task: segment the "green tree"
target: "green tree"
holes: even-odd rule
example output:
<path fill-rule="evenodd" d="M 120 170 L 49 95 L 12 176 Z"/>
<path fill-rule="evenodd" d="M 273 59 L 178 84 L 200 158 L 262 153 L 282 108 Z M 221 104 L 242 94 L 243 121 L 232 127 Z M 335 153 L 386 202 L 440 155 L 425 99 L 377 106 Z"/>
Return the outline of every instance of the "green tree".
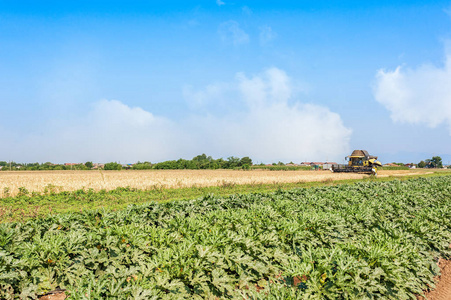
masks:
<path fill-rule="evenodd" d="M 419 168 L 424 168 L 426 165 L 425 160 L 424 162 L 423 160 L 419 162 L 418 165 Z"/>
<path fill-rule="evenodd" d="M 88 169 L 92 169 L 93 167 L 93 163 L 90 161 L 89 161 L 85 163 L 85 165 Z"/>
<path fill-rule="evenodd" d="M 206 154 L 202 154 L 197 156 L 192 159 L 194 161 L 202 162 L 207 161 L 211 162 L 212 161 L 212 157 L 210 156 L 207 157 Z"/>
<path fill-rule="evenodd" d="M 442 162 L 442 158 L 439 156 L 435 156 L 431 158 L 433 159 L 426 159 L 425 162 L 425 167 L 430 168 L 442 168 L 443 166 Z"/>
<path fill-rule="evenodd" d="M 228 168 L 235 168 L 240 166 L 240 159 L 237 157 L 235 157 L 231 156 L 230 158 L 229 156 L 227 160 L 228 164 Z"/>
<path fill-rule="evenodd" d="M 442 159 L 440 156 L 435 156 L 433 157 L 432 157 L 431 161 L 436 168 L 443 168 Z"/>
<path fill-rule="evenodd" d="M 139 170 L 152 169 L 152 165 L 151 163 L 146 161 L 147 162 L 140 162 L 138 161 L 137 163 L 133 164 L 132 169 L 137 170 Z"/>
<path fill-rule="evenodd" d="M 240 164 L 242 166 L 246 165 L 251 166 L 253 164 L 252 159 L 248 157 L 243 157 L 242 159 L 241 157 Z"/>
<path fill-rule="evenodd" d="M 104 170 L 121 170 L 122 168 L 121 164 L 120 164 L 116 162 L 109 162 L 111 163 L 106 163 L 104 166 Z"/>

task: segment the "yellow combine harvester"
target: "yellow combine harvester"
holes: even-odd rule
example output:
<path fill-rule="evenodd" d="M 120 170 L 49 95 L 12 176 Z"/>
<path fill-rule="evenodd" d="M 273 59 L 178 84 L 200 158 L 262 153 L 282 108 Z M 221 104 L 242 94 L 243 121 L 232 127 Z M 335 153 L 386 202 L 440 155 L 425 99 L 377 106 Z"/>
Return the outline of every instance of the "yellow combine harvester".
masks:
<path fill-rule="evenodd" d="M 372 156 L 365 150 L 354 150 L 351 155 L 345 158 L 349 163 L 345 165 L 338 165 L 332 166 L 331 171 L 334 172 L 348 172 L 363 173 L 377 175 L 377 168 L 383 165 L 377 160 L 377 156 Z"/>

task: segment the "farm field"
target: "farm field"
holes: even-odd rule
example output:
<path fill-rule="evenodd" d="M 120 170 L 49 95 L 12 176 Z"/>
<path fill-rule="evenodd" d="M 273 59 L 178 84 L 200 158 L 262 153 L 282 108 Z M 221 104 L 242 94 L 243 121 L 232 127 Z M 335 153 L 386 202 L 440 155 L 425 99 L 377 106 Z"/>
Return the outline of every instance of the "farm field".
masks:
<path fill-rule="evenodd" d="M 153 201 L 162 202 L 193 199 L 211 194 L 226 196 L 239 193 L 244 194 L 260 192 L 269 192 L 281 189 L 304 188 L 338 184 L 339 183 L 353 183 L 361 181 L 386 181 L 395 178 L 406 179 L 420 176 L 439 176 L 443 174 L 451 174 L 445 170 L 435 170 L 432 174 L 420 172 L 392 171 L 385 171 L 377 179 L 371 176 L 356 174 L 351 174 L 358 179 L 344 179 L 346 174 L 333 174 L 329 172 L 322 172 L 310 171 L 305 174 L 322 181 L 300 181 L 283 183 L 276 181 L 265 183 L 237 184 L 241 181 L 222 180 L 211 186 L 197 186 L 168 188 L 160 184 L 147 189 L 140 189 L 120 186 L 120 180 L 116 181 L 117 187 L 112 185 L 110 190 L 103 189 L 99 191 L 87 188 L 71 191 L 61 191 L 62 187 L 57 187 L 51 184 L 44 185 L 44 192 L 30 191 L 25 187 L 19 187 L 15 193 L 9 191 L 5 193 L 6 188 L 4 188 L 4 197 L 0 197 L 0 222 L 23 221 L 31 218 L 44 217 L 50 214 L 72 212 L 95 209 L 117 210 L 126 208 L 130 204 L 140 204 Z M 79 180 L 83 179 L 82 174 L 93 176 L 99 173 L 83 172 L 76 174 L 63 172 L 64 176 L 73 176 Z M 250 173 L 242 171 L 229 171 L 227 172 L 213 172 L 223 174 L 231 174 L 237 178 Z M 140 175 L 127 172 L 110 171 L 111 175 L 125 178 L 132 175 Z M 273 176 L 279 173 L 286 176 L 291 174 L 284 171 L 268 174 Z M 179 176 L 190 173 L 167 171 L 166 174 L 175 173 Z M 52 172 L 39 172 L 34 176 L 45 175 L 51 175 Z M 214 174 L 210 171 L 200 171 L 193 174 Z M 37 178 L 35 177 L 26 177 L 33 174 L 23 173 L 24 178 Z M 152 175 L 152 171 L 138 172 Z M 339 175 L 334 178 L 343 177 L 338 180 L 333 180 L 333 175 Z M 14 172 L 18 177 L 22 172 Z M 256 174 L 251 172 L 254 176 L 259 174 L 258 170 Z M 163 170 L 156 173 L 162 174 Z M 66 185 L 71 182 L 65 181 Z"/>
<path fill-rule="evenodd" d="M 147 170 L 139 171 L 135 170 L 121 171 L 93 171 L 6 171 L 0 172 L 0 197 L 19 195 L 20 188 L 24 188 L 29 192 L 43 193 L 50 190 L 54 192 L 73 191 L 82 189 L 105 190 L 113 190 L 119 187 L 127 187 L 144 190 L 217 186 L 232 185 L 277 184 L 301 182 L 332 181 L 367 178 L 368 175 L 359 174 L 333 173 L 329 171 L 278 171 L 256 170 L 251 171 L 229 170 Z M 426 170 L 379 170 L 379 177 L 412 175 L 430 173 Z"/>
<path fill-rule="evenodd" d="M 261 193 L 221 196 L 210 195 L 193 200 L 133 205 L 119 211 L 91 210 L 76 213 L 60 214 L 19 223 L 0 223 L 0 299 L 36 297 L 55 288 L 64 288 L 71 299 L 223 299 L 245 298 L 256 299 L 413 299 L 434 284 L 433 279 L 439 272 L 437 260 L 451 256 L 451 175 L 401 180 L 381 180 Z"/>

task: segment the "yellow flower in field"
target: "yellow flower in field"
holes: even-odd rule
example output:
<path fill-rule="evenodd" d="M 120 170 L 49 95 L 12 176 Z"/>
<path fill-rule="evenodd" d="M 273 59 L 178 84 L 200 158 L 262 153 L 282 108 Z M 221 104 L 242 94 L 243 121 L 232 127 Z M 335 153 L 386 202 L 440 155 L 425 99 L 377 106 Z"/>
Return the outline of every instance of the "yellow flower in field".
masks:
<path fill-rule="evenodd" d="M 57 229 L 59 230 L 63 228 L 62 227 L 60 224 Z"/>

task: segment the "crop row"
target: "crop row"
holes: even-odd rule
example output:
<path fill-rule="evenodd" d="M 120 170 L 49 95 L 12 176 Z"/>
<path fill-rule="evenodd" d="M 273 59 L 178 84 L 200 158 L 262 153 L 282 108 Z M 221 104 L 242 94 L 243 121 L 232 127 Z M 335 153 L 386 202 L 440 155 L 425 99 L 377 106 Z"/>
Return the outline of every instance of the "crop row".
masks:
<path fill-rule="evenodd" d="M 196 200 L 144 205 L 131 205 L 127 209 L 115 212 L 99 211 L 55 215 L 42 219 L 35 219 L 22 223 L 0 223 L 0 299 L 35 298 L 40 294 L 56 288 L 65 288 L 71 299 L 215 299 L 220 298 L 329 299 L 412 299 L 433 284 L 433 277 L 438 274 L 437 258 L 450 256 L 451 228 L 451 176 L 385 182 L 365 182 L 349 185 L 290 190 L 264 194 L 236 195 L 228 197 L 207 196 Z"/>

